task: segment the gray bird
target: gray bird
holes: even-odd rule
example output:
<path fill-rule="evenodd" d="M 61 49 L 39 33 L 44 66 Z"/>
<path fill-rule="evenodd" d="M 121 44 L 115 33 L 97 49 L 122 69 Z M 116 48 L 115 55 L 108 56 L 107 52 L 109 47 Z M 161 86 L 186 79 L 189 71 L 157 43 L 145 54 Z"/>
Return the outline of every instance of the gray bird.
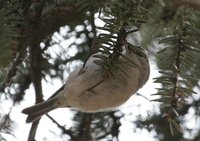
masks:
<path fill-rule="evenodd" d="M 101 58 L 97 58 L 92 55 L 85 64 L 81 65 L 72 72 L 69 76 L 65 84 L 55 94 L 45 101 L 25 109 L 21 112 L 28 115 L 26 122 L 29 123 L 34 121 L 50 111 L 59 108 L 68 107 L 75 108 L 83 112 L 95 112 L 104 111 L 110 110 L 119 106 L 124 103 L 140 88 L 145 84 L 149 77 L 150 70 L 149 66 L 149 62 L 146 54 L 141 55 L 139 52 L 135 51 L 125 48 L 121 56 L 115 61 L 115 65 L 113 65 L 112 71 L 106 69 L 99 64 L 98 66 L 96 62 Z"/>

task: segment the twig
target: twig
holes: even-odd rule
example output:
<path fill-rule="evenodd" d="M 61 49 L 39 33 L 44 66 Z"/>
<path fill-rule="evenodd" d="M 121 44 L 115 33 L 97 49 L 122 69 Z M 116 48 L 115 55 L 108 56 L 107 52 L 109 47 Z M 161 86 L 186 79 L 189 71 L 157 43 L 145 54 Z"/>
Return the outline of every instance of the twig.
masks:
<path fill-rule="evenodd" d="M 25 56 L 25 53 L 24 53 L 26 49 L 26 47 L 23 47 L 16 58 L 6 76 L 6 77 L 3 82 L 1 87 L 0 88 L 1 93 L 3 90 L 4 92 L 5 87 L 9 86 L 10 84 L 11 79 L 14 75 L 15 76 L 17 70 L 17 66 L 21 64 Z"/>
<path fill-rule="evenodd" d="M 120 118 L 117 117 L 113 114 L 116 112 L 110 112 L 110 116 L 113 120 L 113 124 L 111 128 L 111 133 L 113 137 L 116 137 L 117 141 L 119 141 L 118 137 L 119 135 L 119 129 L 121 125 L 120 120 L 119 122 Z"/>
<path fill-rule="evenodd" d="M 28 138 L 28 141 L 37 141 L 33 138 L 35 138 L 36 133 L 39 122 L 39 120 L 37 120 L 34 122 L 33 123 L 30 130 Z"/>
<path fill-rule="evenodd" d="M 41 74 L 40 61 L 39 61 L 41 56 L 40 56 L 41 54 L 37 51 L 41 48 L 38 46 L 32 46 L 31 49 L 31 77 L 35 90 L 36 103 L 38 103 L 42 101 L 42 91 L 41 78 Z M 38 120 L 34 122 L 33 122 L 29 133 L 28 140 L 29 141 L 35 141 L 35 138 L 34 140 L 36 133 L 39 122 L 39 120 Z"/>
<path fill-rule="evenodd" d="M 42 86 L 41 81 L 42 77 L 41 70 L 41 57 L 42 53 L 40 47 L 38 43 L 34 43 L 34 41 L 31 47 L 30 46 L 31 54 L 31 78 L 34 86 L 35 92 L 36 103 L 42 102 L 43 101 Z M 35 138 L 34 140 L 36 133 L 39 122 L 40 119 L 36 121 L 32 123 L 32 124 L 29 134 L 28 141 L 35 141 Z"/>
<path fill-rule="evenodd" d="M 137 93 L 134 95 L 140 96 L 144 98 L 149 101 L 150 101 L 147 97 L 139 93 Z"/>
<path fill-rule="evenodd" d="M 57 127 L 61 129 L 64 134 L 68 134 L 71 138 L 74 138 L 73 132 L 71 130 L 67 130 L 64 126 L 60 125 L 57 121 L 48 114 L 45 115 L 53 122 L 53 123 L 57 125 Z"/>
<path fill-rule="evenodd" d="M 83 115 L 83 120 L 82 118 L 81 124 L 79 128 L 80 130 L 78 131 L 80 131 L 78 136 L 81 141 L 89 141 L 93 139 L 91 139 L 90 128 L 93 117 L 93 114 L 89 113 L 86 114 L 85 112 Z"/>

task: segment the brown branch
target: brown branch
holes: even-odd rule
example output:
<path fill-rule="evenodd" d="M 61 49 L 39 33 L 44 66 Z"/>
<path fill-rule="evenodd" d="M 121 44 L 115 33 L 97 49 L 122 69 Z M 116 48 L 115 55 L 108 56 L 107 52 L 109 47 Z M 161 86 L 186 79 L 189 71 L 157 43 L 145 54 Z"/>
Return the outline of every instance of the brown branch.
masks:
<path fill-rule="evenodd" d="M 41 61 L 42 57 L 41 54 L 42 56 L 41 47 L 40 49 L 39 44 L 35 43 L 37 44 L 33 44 L 30 49 L 31 53 L 31 77 L 35 90 L 36 98 L 35 96 L 36 100 L 35 98 L 36 103 L 42 102 L 43 100 L 42 89 L 41 78 L 42 80 L 41 67 Z"/>
<path fill-rule="evenodd" d="M 71 130 L 67 130 L 64 126 L 60 125 L 57 121 L 48 114 L 45 115 L 51 120 L 51 121 L 57 125 L 57 127 L 61 129 L 62 131 L 62 133 L 69 135 L 71 138 L 72 140 L 74 137 L 73 132 Z"/>
<path fill-rule="evenodd" d="M 30 69 L 31 75 L 31 79 L 33 83 L 35 91 L 35 99 L 36 103 L 42 102 L 43 101 L 42 88 L 41 79 L 42 81 L 41 66 L 41 58 L 42 53 L 39 42 L 35 36 L 32 41 L 32 45 L 30 47 L 31 59 L 30 57 L 31 67 L 31 71 Z M 35 141 L 35 137 L 38 125 L 39 125 L 39 120 L 33 122 L 29 133 L 28 140 L 29 141 Z"/>
<path fill-rule="evenodd" d="M 31 127 L 28 138 L 28 141 L 36 141 L 35 138 L 36 133 L 39 122 L 39 120 L 38 120 L 34 122 Z"/>
<path fill-rule="evenodd" d="M 81 125 L 79 127 L 79 134 L 75 135 L 77 134 L 72 134 L 74 133 L 70 130 L 64 129 L 66 128 L 61 125 L 54 119 L 49 115 L 47 113 L 47 117 L 60 128 L 63 132 L 64 133 L 70 136 L 71 137 L 71 141 L 88 141 L 92 140 L 91 136 L 90 127 L 93 117 L 93 114 L 85 114 L 84 112 L 83 117 L 81 123 Z"/>
<path fill-rule="evenodd" d="M 80 130 L 80 134 L 79 132 L 78 139 L 80 140 L 73 140 L 76 141 L 88 141 L 92 140 L 91 134 L 89 133 L 91 133 L 90 130 L 91 123 L 93 118 L 93 114 L 86 113 L 88 114 L 84 113 L 83 116 L 83 118 L 81 124 L 79 128 Z"/>
<path fill-rule="evenodd" d="M 91 140 L 91 136 L 90 132 L 91 134 L 90 129 L 91 123 L 93 118 L 93 114 L 86 114 L 85 118 L 84 119 L 84 123 L 85 129 L 84 127 L 85 131 L 83 132 L 85 132 L 83 137 L 83 141 L 87 141 Z"/>
<path fill-rule="evenodd" d="M 31 60 L 31 78 L 34 86 L 35 92 L 35 99 L 36 103 L 39 103 L 43 101 L 42 87 L 41 80 L 42 80 L 41 67 L 42 51 L 40 47 L 38 42 L 37 41 L 33 39 L 32 46 L 30 46 Z M 39 120 L 38 120 L 34 122 L 33 121 L 29 134 L 28 141 L 35 141 L 35 137 L 37 129 L 39 122 Z"/>
<path fill-rule="evenodd" d="M 43 101 L 42 86 L 42 82 L 41 84 L 42 78 L 41 67 L 42 53 L 42 49 L 40 47 L 40 40 L 38 40 L 37 32 L 34 32 L 33 37 L 35 38 L 32 38 L 30 48 L 30 59 L 31 71 L 30 69 L 31 75 L 31 79 L 33 83 L 35 91 L 35 102 L 38 103 L 39 103 Z M 31 129 L 29 133 L 28 141 L 35 141 L 35 137 L 37 129 L 39 122 L 40 119 L 32 123 Z"/>

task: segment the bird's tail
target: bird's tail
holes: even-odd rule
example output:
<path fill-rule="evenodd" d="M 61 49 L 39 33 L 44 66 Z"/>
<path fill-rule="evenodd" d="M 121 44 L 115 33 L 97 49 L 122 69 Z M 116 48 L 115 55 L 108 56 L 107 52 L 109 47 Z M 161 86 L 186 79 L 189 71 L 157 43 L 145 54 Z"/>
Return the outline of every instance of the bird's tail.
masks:
<path fill-rule="evenodd" d="M 56 99 L 54 98 L 52 98 L 48 100 L 35 105 L 24 109 L 23 108 L 22 113 L 27 114 L 28 116 L 26 120 L 27 123 L 30 123 L 37 120 L 38 119 L 43 115 L 47 113 L 52 110 L 53 110 L 58 107 L 55 101 Z"/>

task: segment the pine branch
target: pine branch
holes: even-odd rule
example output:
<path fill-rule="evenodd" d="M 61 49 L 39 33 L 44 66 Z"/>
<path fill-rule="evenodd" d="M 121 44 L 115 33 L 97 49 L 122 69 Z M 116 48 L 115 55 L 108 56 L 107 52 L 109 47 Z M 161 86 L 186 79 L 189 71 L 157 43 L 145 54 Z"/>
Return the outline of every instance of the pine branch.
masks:
<path fill-rule="evenodd" d="M 120 75 L 116 74 L 115 71 L 116 69 L 120 69 L 124 75 L 128 76 L 128 74 L 124 73 L 124 71 L 118 67 L 116 62 L 120 56 L 121 57 L 122 57 L 132 64 L 133 66 L 137 66 L 138 65 L 134 63 L 134 60 L 130 60 L 124 56 L 123 57 L 122 51 L 124 46 L 126 49 L 130 49 L 131 51 L 136 52 L 137 55 L 144 54 L 144 50 L 142 49 L 138 49 L 139 47 L 135 45 L 133 45 L 126 40 L 128 34 L 135 32 L 137 32 L 139 27 L 141 26 L 141 24 L 145 23 L 145 18 L 146 16 L 143 7 L 142 9 L 142 4 L 137 1 L 130 1 L 116 0 L 118 1 L 113 1 L 109 3 L 110 9 L 105 8 L 104 10 L 104 14 L 107 15 L 102 18 L 100 14 L 99 18 L 106 24 L 102 27 L 97 28 L 105 32 L 99 34 L 91 48 L 98 50 L 96 51 L 101 53 L 98 55 L 93 56 L 97 59 L 93 62 L 101 66 L 105 72 L 105 78 L 109 77 L 113 77 L 117 79 L 121 79 Z M 135 27 L 134 29 L 132 28 Z"/>
<path fill-rule="evenodd" d="M 161 97 L 155 100 L 156 101 L 163 102 L 164 107 L 168 107 L 165 112 L 170 128 L 172 135 L 174 132 L 173 128 L 177 129 L 178 131 L 182 132 L 182 131 L 178 123 L 176 117 L 179 116 L 178 109 L 187 103 L 183 100 L 195 93 L 193 89 L 197 84 L 193 85 L 191 82 L 193 81 L 191 76 L 196 74 L 192 73 L 194 66 L 198 64 L 194 56 L 191 56 L 191 54 L 195 54 L 195 55 L 199 56 L 199 48 L 196 43 L 200 41 L 199 40 L 196 35 L 199 32 L 192 23 L 193 20 L 190 18 L 188 18 L 190 14 L 195 15 L 195 13 L 190 13 L 188 8 L 184 6 L 178 8 L 174 16 L 176 25 L 174 27 L 166 26 L 160 30 L 166 34 L 161 34 L 164 38 L 158 42 L 163 45 L 162 49 L 158 52 L 157 59 L 158 66 L 160 70 L 161 76 L 155 79 L 155 83 L 162 83 L 162 88 L 158 88 L 158 93 L 154 94 Z M 191 27 L 194 28 L 193 33 L 190 30 Z M 174 32 L 168 32 L 172 30 Z"/>
<path fill-rule="evenodd" d="M 175 61 L 174 74 L 175 72 L 174 77 L 175 75 L 174 80 L 174 86 L 172 92 L 172 98 L 173 96 L 171 103 L 171 107 L 173 108 L 177 108 L 177 95 L 179 91 L 177 90 L 178 88 L 181 70 L 180 66 L 181 62 L 181 56 L 182 54 L 185 50 L 183 46 L 182 39 L 183 41 L 184 35 L 183 36 L 184 29 L 184 25 L 185 19 L 184 15 L 185 17 L 184 9 L 183 9 L 180 16 L 180 30 L 181 30 L 179 34 L 178 32 L 178 38 L 177 36 L 178 43 L 177 48 L 176 52 L 177 50 Z"/>

